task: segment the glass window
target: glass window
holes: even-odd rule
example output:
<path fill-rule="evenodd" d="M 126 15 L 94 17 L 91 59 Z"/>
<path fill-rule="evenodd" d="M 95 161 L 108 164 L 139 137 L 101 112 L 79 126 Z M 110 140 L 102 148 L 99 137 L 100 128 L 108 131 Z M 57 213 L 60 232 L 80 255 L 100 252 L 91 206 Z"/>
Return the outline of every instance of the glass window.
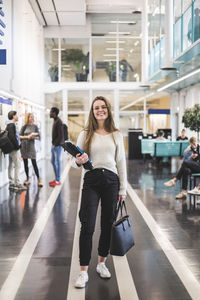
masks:
<path fill-rule="evenodd" d="M 190 6 L 185 12 L 183 15 L 183 51 L 189 47 L 192 43 L 192 13 L 191 15 L 192 10 Z"/>
<path fill-rule="evenodd" d="M 87 39 L 62 39 L 61 44 L 61 80 L 62 82 L 71 81 L 69 82 L 78 81 L 88 81 L 89 67 L 89 40 Z"/>
<path fill-rule="evenodd" d="M 181 19 L 179 19 L 176 23 L 174 27 L 174 57 L 177 57 L 181 52 Z"/>
<path fill-rule="evenodd" d="M 89 92 L 87 91 L 75 91 L 73 90 L 68 92 L 68 110 L 69 112 L 76 111 L 82 112 L 87 111 L 88 113 L 89 109 Z"/>
<path fill-rule="evenodd" d="M 120 38 L 119 41 L 124 41 L 124 43 L 119 43 L 119 81 L 140 81 L 141 79 L 141 39 L 140 37 L 136 39 L 134 38 Z"/>
<path fill-rule="evenodd" d="M 200 0 L 196 0 L 194 3 L 194 42 L 200 38 Z"/>
<path fill-rule="evenodd" d="M 192 0 L 184 0 L 182 1 L 183 5 L 182 3 L 183 7 L 182 13 L 183 12 L 184 13 L 187 8 L 192 4 Z"/>
<path fill-rule="evenodd" d="M 116 39 L 114 38 L 93 38 L 92 41 L 92 58 L 93 72 L 92 77 L 94 82 L 103 82 L 116 81 Z"/>
<path fill-rule="evenodd" d="M 54 82 L 58 81 L 58 50 L 59 52 L 58 45 L 58 39 L 52 38 L 46 38 L 45 41 L 45 81 L 50 81 Z"/>
<path fill-rule="evenodd" d="M 174 0 L 174 22 L 176 22 L 181 16 L 182 12 L 181 8 L 182 2 L 182 0 Z"/>

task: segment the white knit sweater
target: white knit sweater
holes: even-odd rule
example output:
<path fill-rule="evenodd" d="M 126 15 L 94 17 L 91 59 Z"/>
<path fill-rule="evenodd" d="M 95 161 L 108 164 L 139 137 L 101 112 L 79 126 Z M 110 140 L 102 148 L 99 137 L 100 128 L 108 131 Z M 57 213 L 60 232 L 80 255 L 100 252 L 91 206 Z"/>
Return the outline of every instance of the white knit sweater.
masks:
<path fill-rule="evenodd" d="M 104 168 L 109 170 L 115 173 L 119 176 L 120 187 L 119 194 L 122 195 L 126 195 L 127 183 L 127 179 L 126 162 L 123 138 L 122 134 L 118 130 L 112 134 L 102 135 L 95 133 L 92 139 L 90 158 L 91 158 L 94 168 Z M 80 132 L 77 142 L 77 146 L 79 146 L 82 150 L 84 147 L 84 131 Z M 72 163 L 73 167 L 78 168 L 74 158 Z M 114 140 L 112 139 L 114 135 Z M 87 172 L 87 170 L 84 171 Z"/>

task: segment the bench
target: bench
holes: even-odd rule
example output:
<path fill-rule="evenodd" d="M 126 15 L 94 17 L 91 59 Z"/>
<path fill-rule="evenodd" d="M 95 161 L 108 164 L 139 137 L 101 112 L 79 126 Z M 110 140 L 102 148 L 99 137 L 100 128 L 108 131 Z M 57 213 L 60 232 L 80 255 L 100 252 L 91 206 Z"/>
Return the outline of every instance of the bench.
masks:
<path fill-rule="evenodd" d="M 142 139 L 141 144 L 142 153 L 145 159 L 146 154 L 148 154 L 152 156 L 153 157 L 165 157 L 182 156 L 186 148 L 188 147 L 189 143 L 188 141 L 167 141 L 161 142 L 154 139 Z"/>

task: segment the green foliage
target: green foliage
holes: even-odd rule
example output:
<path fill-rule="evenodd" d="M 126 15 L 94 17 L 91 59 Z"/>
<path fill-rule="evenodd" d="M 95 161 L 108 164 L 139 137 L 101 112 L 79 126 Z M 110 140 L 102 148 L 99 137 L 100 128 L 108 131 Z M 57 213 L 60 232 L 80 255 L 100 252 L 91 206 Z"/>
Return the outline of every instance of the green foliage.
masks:
<path fill-rule="evenodd" d="M 56 65 L 51 65 L 49 69 L 48 70 L 49 76 L 50 74 L 51 81 L 54 81 L 52 82 L 57 81 L 58 81 L 58 66 Z"/>
<path fill-rule="evenodd" d="M 63 51 L 62 52 L 62 62 L 67 63 L 71 63 L 76 66 L 77 71 L 80 72 L 83 70 L 84 63 L 85 65 L 87 60 L 88 62 L 87 55 L 84 54 L 81 49 L 67 49 Z"/>
<path fill-rule="evenodd" d="M 199 136 L 200 128 L 200 106 L 199 104 L 195 104 L 193 108 L 191 108 L 185 109 L 184 114 L 182 118 L 182 122 L 183 122 L 185 127 L 188 128 L 193 131 L 197 132 Z"/>
<path fill-rule="evenodd" d="M 107 61 L 106 68 L 107 69 L 105 69 L 108 76 L 111 82 L 112 81 L 116 81 L 116 62 L 112 61 L 108 62 Z"/>

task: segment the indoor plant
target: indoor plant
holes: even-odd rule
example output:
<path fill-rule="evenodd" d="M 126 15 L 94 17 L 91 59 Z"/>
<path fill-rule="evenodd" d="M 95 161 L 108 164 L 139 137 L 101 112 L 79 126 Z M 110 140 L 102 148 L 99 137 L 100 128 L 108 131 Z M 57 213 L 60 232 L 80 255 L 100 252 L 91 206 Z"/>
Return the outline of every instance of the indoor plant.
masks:
<path fill-rule="evenodd" d="M 200 106 L 199 104 L 195 104 L 194 107 L 185 109 L 182 119 L 182 123 L 183 122 L 185 127 L 188 128 L 193 131 L 197 132 L 197 138 L 199 142 L 200 123 Z"/>
<path fill-rule="evenodd" d="M 58 66 L 56 65 L 51 65 L 49 69 L 48 68 L 48 72 L 52 82 L 57 82 L 58 80 Z"/>
<path fill-rule="evenodd" d="M 62 63 L 72 63 L 76 68 L 76 80 L 79 81 L 87 81 L 87 76 L 89 72 L 89 53 L 86 55 L 83 53 L 81 49 L 67 49 L 62 52 Z"/>

